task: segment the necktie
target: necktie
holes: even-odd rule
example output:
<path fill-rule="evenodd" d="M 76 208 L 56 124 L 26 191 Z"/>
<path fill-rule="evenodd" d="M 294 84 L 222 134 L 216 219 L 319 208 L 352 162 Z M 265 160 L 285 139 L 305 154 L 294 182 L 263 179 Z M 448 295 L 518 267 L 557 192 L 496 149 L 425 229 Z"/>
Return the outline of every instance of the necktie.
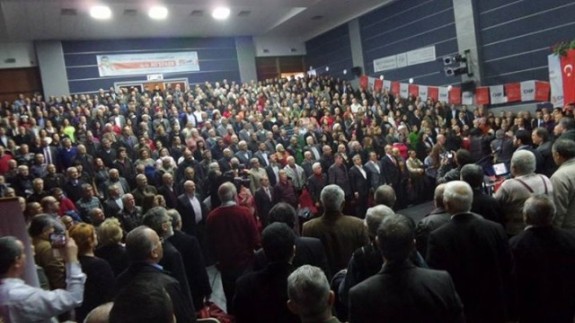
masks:
<path fill-rule="evenodd" d="M 44 153 L 47 165 L 48 164 L 52 164 L 52 160 L 50 152 L 50 149 L 47 147 L 44 148 Z"/>
<path fill-rule="evenodd" d="M 267 188 L 266 186 L 265 191 L 270 200 L 272 199 L 271 196 L 271 195 L 270 191 L 268 187 Z"/>

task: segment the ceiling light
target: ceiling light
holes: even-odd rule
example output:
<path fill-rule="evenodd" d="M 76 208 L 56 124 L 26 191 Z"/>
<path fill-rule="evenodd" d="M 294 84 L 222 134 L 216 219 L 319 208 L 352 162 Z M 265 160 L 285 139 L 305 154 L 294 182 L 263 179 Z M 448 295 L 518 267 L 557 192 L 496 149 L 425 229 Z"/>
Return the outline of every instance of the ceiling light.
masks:
<path fill-rule="evenodd" d="M 219 8 L 215 8 L 212 13 L 212 17 L 217 20 L 224 20 L 228 18 L 230 14 L 230 9 L 227 7 L 217 7 Z"/>
<path fill-rule="evenodd" d="M 90 10 L 90 16 L 95 19 L 99 19 L 101 20 L 106 19 L 110 19 L 112 15 L 112 13 L 110 7 L 101 5 L 96 5 L 98 6 L 93 6 Z"/>
<path fill-rule="evenodd" d="M 148 12 L 149 17 L 153 19 L 158 20 L 166 19 L 168 15 L 168 11 L 166 7 L 162 6 L 155 6 L 151 8 L 150 8 Z"/>

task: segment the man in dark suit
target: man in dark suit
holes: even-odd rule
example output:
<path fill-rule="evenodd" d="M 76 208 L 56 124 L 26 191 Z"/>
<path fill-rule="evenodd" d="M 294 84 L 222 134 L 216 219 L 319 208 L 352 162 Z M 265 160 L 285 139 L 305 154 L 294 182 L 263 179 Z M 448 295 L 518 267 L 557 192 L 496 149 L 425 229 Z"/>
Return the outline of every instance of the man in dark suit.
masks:
<path fill-rule="evenodd" d="M 299 318 L 289 311 L 286 305 L 288 299 L 287 292 L 287 278 L 293 270 L 291 262 L 294 256 L 296 234 L 284 223 L 273 223 L 264 229 L 262 236 L 262 244 L 264 252 L 269 262 L 263 269 L 244 275 L 237 280 L 232 306 L 235 317 L 238 322 L 299 322 Z"/>
<path fill-rule="evenodd" d="M 532 132 L 532 140 L 535 147 L 536 145 L 536 149 L 540 154 L 543 160 L 542 174 L 548 177 L 551 177 L 557 168 L 552 155 L 552 143 L 549 137 L 549 133 L 546 128 L 541 127 L 539 128 L 535 128 Z"/>
<path fill-rule="evenodd" d="M 506 234 L 501 225 L 485 219 L 478 215 L 470 212 L 473 199 L 473 191 L 467 183 L 460 181 L 452 181 L 446 184 L 444 194 L 444 206 L 447 212 L 452 215 L 452 220 L 432 232 L 429 236 L 427 250 L 427 262 L 431 268 L 440 269 L 448 271 L 452 277 L 457 291 L 465 307 L 465 315 L 468 322 L 504 322 L 509 318 L 508 309 L 510 298 L 511 255 Z"/>
<path fill-rule="evenodd" d="M 320 162 L 315 162 L 312 166 L 313 174 L 307 178 L 307 187 L 313 202 L 318 210 L 318 214 L 321 207 L 320 196 L 322 190 L 327 185 L 327 174 L 323 173 L 322 166 Z"/>
<path fill-rule="evenodd" d="M 407 217 L 400 215 L 393 215 L 385 218 L 377 231 L 378 244 L 384 259 L 384 265 L 379 273 L 367 279 L 350 290 L 349 300 L 350 312 L 350 322 L 465 322 L 462 304 L 455 289 L 454 284 L 448 272 L 417 268 L 408 258 L 415 248 L 413 224 Z"/>
<path fill-rule="evenodd" d="M 386 154 L 381 160 L 381 173 L 383 177 L 382 180 L 382 184 L 387 184 L 391 186 L 395 191 L 399 193 L 400 189 L 401 172 L 400 168 L 399 163 L 396 158 L 392 155 L 392 151 L 393 147 L 390 145 L 386 145 L 384 149 Z"/>
<path fill-rule="evenodd" d="M 349 170 L 349 179 L 354 201 L 354 215 L 360 218 L 364 218 L 368 207 L 368 200 L 371 189 L 371 174 L 364 169 L 362 165 L 362 160 L 361 155 L 357 154 L 352 158 L 354 166 Z"/>
<path fill-rule="evenodd" d="M 258 216 L 264 227 L 269 223 L 268 218 L 269 212 L 273 205 L 274 197 L 274 189 L 270 186 L 270 182 L 267 176 L 260 178 L 260 187 L 255 193 L 255 203 Z"/>
<path fill-rule="evenodd" d="M 177 322 L 196 322 L 196 316 L 192 301 L 189 295 L 184 292 L 183 287 L 178 281 L 169 275 L 162 269 L 158 265 L 164 254 L 162 241 L 155 231 L 145 226 L 139 226 L 130 232 L 126 238 L 126 247 L 127 253 L 132 263 L 117 279 L 117 286 L 119 290 L 133 283 L 144 282 L 153 282 L 161 286 L 170 297 L 174 308 L 174 312 Z"/>
<path fill-rule="evenodd" d="M 480 166 L 475 164 L 467 164 L 461 168 L 460 176 L 461 180 L 466 182 L 473 188 L 473 201 L 471 209 L 471 212 L 476 213 L 484 217 L 484 218 L 503 225 L 503 218 L 499 204 L 494 197 L 483 192 L 484 172 Z"/>
<path fill-rule="evenodd" d="M 371 189 L 375 192 L 380 185 L 382 184 L 382 180 L 383 176 L 381 173 L 381 167 L 380 162 L 377 157 L 377 152 L 370 152 L 368 156 L 369 160 L 364 164 L 364 168 L 370 175 L 370 185 Z"/>
<path fill-rule="evenodd" d="M 120 193 L 120 189 L 117 185 L 113 184 L 107 188 L 108 192 L 108 198 L 104 201 L 103 205 L 104 209 L 104 213 L 106 217 L 118 217 L 120 212 L 122 212 L 123 208 L 123 204 L 122 197 Z"/>
<path fill-rule="evenodd" d="M 166 207 L 169 209 L 173 209 L 177 207 L 178 197 L 174 185 L 173 175 L 167 172 L 162 175 L 162 185 L 158 189 L 158 193 L 163 196 L 166 203 Z"/>
<path fill-rule="evenodd" d="M 250 165 L 250 160 L 253 156 L 252 152 L 248 150 L 248 146 L 246 141 L 243 140 L 238 143 L 238 146 L 239 150 L 235 153 L 235 157 L 238 158 L 239 162 L 247 167 L 251 166 Z"/>
<path fill-rule="evenodd" d="M 575 272 L 575 233 L 551 226 L 556 211 L 553 200 L 545 195 L 537 195 L 531 197 L 525 202 L 523 210 L 525 222 L 527 226 L 525 230 L 511 239 L 510 243 L 514 265 L 514 273 L 517 280 L 517 292 L 518 302 L 517 313 L 520 322 L 572 322 L 575 315 L 575 280 L 573 276 Z"/>
<path fill-rule="evenodd" d="M 188 234 L 195 236 L 203 245 L 205 233 L 205 222 L 207 215 L 207 209 L 203 203 L 196 194 L 196 186 L 194 182 L 189 180 L 184 183 L 184 193 L 178 196 L 177 201 L 177 206 L 176 208 L 182 217 L 182 230 Z"/>
<path fill-rule="evenodd" d="M 335 156 L 333 165 L 330 166 L 328 170 L 328 184 L 333 184 L 337 185 L 343 189 L 345 196 L 345 202 L 344 213 L 349 214 L 354 210 L 351 210 L 351 204 L 353 195 L 352 193 L 347 166 L 345 164 L 344 160 L 343 155 L 338 153 Z"/>
<path fill-rule="evenodd" d="M 181 254 L 194 304 L 195 309 L 204 307 L 204 302 L 208 300 L 212 291 L 209 278 L 207 273 L 204 259 L 200 245 L 196 238 L 181 231 L 182 224 L 181 217 L 177 210 L 173 209 L 167 212 L 171 218 L 174 231 L 174 235 L 168 238 L 168 239 Z"/>

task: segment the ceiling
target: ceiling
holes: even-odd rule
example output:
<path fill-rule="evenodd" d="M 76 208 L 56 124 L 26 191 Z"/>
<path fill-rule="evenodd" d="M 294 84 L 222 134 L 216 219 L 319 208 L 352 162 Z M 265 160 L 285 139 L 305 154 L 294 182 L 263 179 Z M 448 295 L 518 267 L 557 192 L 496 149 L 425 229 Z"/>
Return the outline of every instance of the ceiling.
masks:
<path fill-rule="evenodd" d="M 304 41 L 309 39 L 387 3 L 394 0 L 207 0 L 34 0 L 0 0 L 0 41 L 22 41 L 56 39 L 60 40 L 159 37 L 193 37 L 246 36 L 291 37 Z M 92 19 L 87 12 L 92 4 L 106 4 L 111 7 L 113 15 L 111 20 L 99 21 Z M 147 14 L 148 7 L 157 4 L 165 5 L 170 13 L 165 21 L 151 20 Z M 230 18 L 225 21 L 216 21 L 211 16 L 211 10 L 217 5 L 228 5 L 231 10 Z"/>

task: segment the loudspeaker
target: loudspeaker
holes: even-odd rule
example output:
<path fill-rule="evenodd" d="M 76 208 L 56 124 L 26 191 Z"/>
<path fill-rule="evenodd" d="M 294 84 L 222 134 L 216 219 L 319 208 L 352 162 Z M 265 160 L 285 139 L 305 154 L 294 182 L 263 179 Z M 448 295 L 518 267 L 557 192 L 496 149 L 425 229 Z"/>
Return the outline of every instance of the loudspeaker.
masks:
<path fill-rule="evenodd" d="M 476 88 L 476 84 L 475 81 L 466 81 L 468 82 L 464 82 L 461 84 L 461 88 L 462 92 L 474 92 Z"/>
<path fill-rule="evenodd" d="M 362 74 L 362 68 L 360 66 L 356 66 L 351 69 L 352 74 L 357 77 L 360 77 Z"/>

